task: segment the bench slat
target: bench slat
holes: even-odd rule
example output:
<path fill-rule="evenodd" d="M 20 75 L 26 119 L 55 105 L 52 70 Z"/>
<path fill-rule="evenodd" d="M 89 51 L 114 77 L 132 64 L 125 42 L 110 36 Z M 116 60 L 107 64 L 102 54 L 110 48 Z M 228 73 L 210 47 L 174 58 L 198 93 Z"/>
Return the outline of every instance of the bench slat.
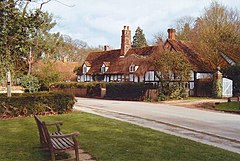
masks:
<path fill-rule="evenodd" d="M 52 145 L 54 149 L 59 149 L 59 150 L 63 149 L 61 146 L 61 144 L 59 144 L 57 139 L 53 138 L 51 140 Z"/>
<path fill-rule="evenodd" d="M 73 146 L 70 146 L 64 142 L 65 141 L 61 138 L 62 139 L 58 139 L 59 144 L 61 144 L 64 149 L 68 149 L 72 147 Z"/>
<path fill-rule="evenodd" d="M 61 141 L 63 141 L 63 144 L 66 144 L 66 146 L 72 146 L 73 148 L 74 144 L 73 140 L 72 140 L 68 138 L 61 138 Z M 52 134 L 52 135 L 56 135 L 59 136 L 63 134 L 62 132 L 55 132 L 53 133 Z"/>
<path fill-rule="evenodd" d="M 74 143 L 71 139 L 67 138 L 62 138 L 62 139 L 66 144 L 70 146 L 74 146 Z"/>

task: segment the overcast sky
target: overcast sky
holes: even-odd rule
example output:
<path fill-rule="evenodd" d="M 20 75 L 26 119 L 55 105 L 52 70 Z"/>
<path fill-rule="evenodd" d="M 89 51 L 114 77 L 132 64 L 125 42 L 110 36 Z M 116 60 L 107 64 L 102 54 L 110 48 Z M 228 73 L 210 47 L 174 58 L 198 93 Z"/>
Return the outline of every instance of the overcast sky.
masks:
<path fill-rule="evenodd" d="M 191 16 L 195 17 L 199 16 L 203 13 L 204 7 L 209 7 L 212 1 L 213 0 L 53 0 L 49 3 L 43 6 L 43 8 L 54 15 L 58 23 L 52 32 L 58 32 L 69 35 L 74 39 L 78 39 L 87 42 L 90 46 L 109 45 L 113 48 L 120 48 L 120 41 L 121 31 L 124 25 L 130 26 L 133 36 L 137 26 L 140 26 L 143 30 L 148 41 L 154 40 L 152 36 L 160 32 L 166 32 L 168 28 L 175 27 L 175 21 L 184 16 Z M 218 2 L 229 7 L 240 9 L 240 0 L 219 0 Z M 58 2 L 58 1 L 62 2 L 73 7 L 68 7 Z"/>

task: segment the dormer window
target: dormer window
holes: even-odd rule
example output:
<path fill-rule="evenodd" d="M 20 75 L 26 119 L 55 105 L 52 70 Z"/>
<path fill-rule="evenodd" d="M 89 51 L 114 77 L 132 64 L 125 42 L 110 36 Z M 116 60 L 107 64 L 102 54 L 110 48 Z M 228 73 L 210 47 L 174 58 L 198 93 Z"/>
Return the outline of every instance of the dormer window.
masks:
<path fill-rule="evenodd" d="M 82 73 L 85 74 L 90 70 L 91 66 L 91 64 L 87 61 L 86 60 L 82 67 Z"/>
<path fill-rule="evenodd" d="M 136 66 L 136 65 L 132 63 L 129 67 L 129 72 L 131 73 L 135 72 L 138 68 L 138 66 Z"/>
<path fill-rule="evenodd" d="M 106 67 L 104 63 L 101 68 L 101 73 L 105 73 L 106 71 Z"/>
<path fill-rule="evenodd" d="M 107 72 L 108 69 L 110 65 L 110 62 L 103 62 L 102 66 L 101 67 L 101 73 L 103 73 Z"/>
<path fill-rule="evenodd" d="M 86 74 L 87 72 L 87 68 L 86 64 L 84 64 L 82 70 L 83 70 L 83 74 Z"/>

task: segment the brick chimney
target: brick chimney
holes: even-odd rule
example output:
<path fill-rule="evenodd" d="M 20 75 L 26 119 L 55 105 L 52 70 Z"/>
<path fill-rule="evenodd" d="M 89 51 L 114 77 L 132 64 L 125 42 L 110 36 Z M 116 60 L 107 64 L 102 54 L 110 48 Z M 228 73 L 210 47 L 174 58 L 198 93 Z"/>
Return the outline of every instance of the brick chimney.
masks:
<path fill-rule="evenodd" d="M 176 30 L 172 28 L 171 28 L 167 30 L 168 34 L 168 39 L 173 40 L 175 40 L 175 36 Z"/>
<path fill-rule="evenodd" d="M 131 31 L 129 30 L 129 26 L 124 26 L 124 29 L 122 30 L 121 43 L 121 57 L 124 57 L 127 52 L 131 47 Z"/>
<path fill-rule="evenodd" d="M 108 45 L 104 45 L 104 51 L 106 51 L 110 50 L 110 46 Z"/>

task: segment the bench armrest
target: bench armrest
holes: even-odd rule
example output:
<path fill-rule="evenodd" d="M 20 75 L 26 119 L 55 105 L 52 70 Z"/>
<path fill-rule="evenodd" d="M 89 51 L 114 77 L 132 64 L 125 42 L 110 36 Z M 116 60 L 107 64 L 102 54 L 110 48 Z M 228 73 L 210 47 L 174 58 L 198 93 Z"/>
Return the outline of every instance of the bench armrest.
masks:
<path fill-rule="evenodd" d="M 54 126 L 55 125 L 57 129 L 58 133 L 59 132 L 61 131 L 60 126 L 61 125 L 63 125 L 63 122 L 59 121 L 58 122 L 50 123 L 45 123 L 46 126 Z"/>
<path fill-rule="evenodd" d="M 81 134 L 79 132 L 76 132 L 67 134 L 57 135 L 50 135 L 51 138 L 60 138 L 73 137 L 79 136 Z"/>
<path fill-rule="evenodd" d="M 50 123 L 45 123 L 46 126 L 61 125 L 63 125 L 63 122 L 59 121 L 58 122 Z"/>

